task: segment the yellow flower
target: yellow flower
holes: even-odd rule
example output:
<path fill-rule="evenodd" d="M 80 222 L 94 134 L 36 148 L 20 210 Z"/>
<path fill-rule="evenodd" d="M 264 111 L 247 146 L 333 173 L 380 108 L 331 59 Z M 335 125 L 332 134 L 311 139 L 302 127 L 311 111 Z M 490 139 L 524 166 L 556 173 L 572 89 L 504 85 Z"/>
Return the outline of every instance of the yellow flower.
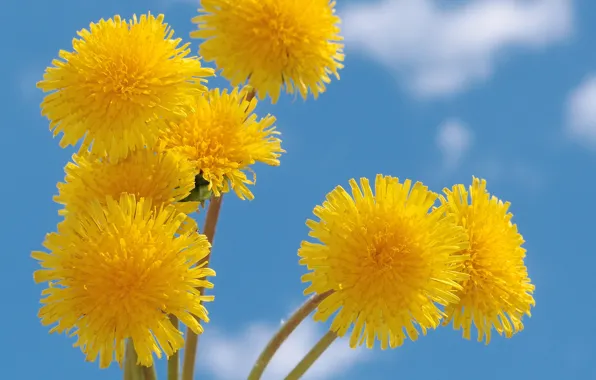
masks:
<path fill-rule="evenodd" d="M 470 244 L 467 250 L 470 258 L 464 264 L 464 270 L 470 277 L 462 283 L 463 289 L 458 292 L 459 302 L 448 306 L 446 310 L 448 317 L 444 323 L 453 323 L 455 329 L 462 329 L 464 338 L 470 339 L 472 323 L 478 331 L 478 342 L 485 338 L 487 345 L 490 341 L 492 326 L 501 335 L 508 337 L 523 329 L 522 318 L 524 314 L 530 315 L 530 309 L 535 303 L 532 295 L 534 288 L 529 279 L 527 269 L 524 263 L 525 249 L 521 247 L 524 241 L 515 224 L 511 224 L 512 214 L 508 213 L 509 203 L 504 203 L 487 192 L 485 180 L 474 178 L 469 193 L 463 185 L 455 185 L 452 190 L 444 189 L 447 198 L 441 196 L 442 203 L 447 207 L 447 211 L 457 216 L 458 224 L 466 229 Z"/>
<path fill-rule="evenodd" d="M 209 253 L 210 245 L 205 236 L 193 231 L 175 236 L 186 216 L 169 207 L 156 211 L 149 200 L 140 199 L 138 203 L 133 195 L 122 195 L 118 201 L 110 198 L 105 206 L 96 201 L 89 203 L 86 210 L 75 217 L 67 217 L 58 226 L 58 232 L 47 235 L 44 244 L 49 253 L 38 251 L 32 252 L 32 257 L 39 261 L 42 268 L 34 273 L 35 282 L 49 282 L 48 288 L 44 290 L 39 316 L 44 325 L 55 325 L 50 332 L 67 332 L 78 337 L 75 346 L 79 346 L 90 362 L 99 359 L 101 368 L 108 367 L 114 359 L 121 363 L 124 355 L 125 339 L 131 338 L 141 364 L 147 366 L 153 363 L 153 353 L 161 358 L 161 348 L 168 357 L 184 345 L 183 335 L 170 321 L 168 315 L 174 315 L 198 335 L 203 329 L 198 320 L 208 321 L 207 311 L 201 302 L 213 300 L 213 296 L 201 296 L 197 287 L 214 287 L 204 277 L 216 275 L 213 270 L 197 264 Z"/>
<path fill-rule="evenodd" d="M 335 1 L 323 0 L 201 0 L 200 15 L 191 20 L 198 25 L 199 30 L 192 32 L 191 37 L 205 39 L 200 48 L 200 53 L 206 60 L 215 61 L 217 67 L 223 69 L 222 75 L 229 79 L 234 86 L 240 85 L 248 79 L 250 84 L 257 89 L 260 99 L 269 94 L 274 104 L 279 97 L 281 86 L 285 87 L 286 92 L 293 93 L 297 90 L 305 100 L 309 91 L 316 97 L 325 90 L 325 84 L 330 83 L 330 73 L 339 78 L 338 70 L 344 67 L 340 62 L 344 59 L 342 38 L 339 34 L 340 19 L 335 13 Z"/>
<path fill-rule="evenodd" d="M 233 189 L 241 199 L 254 199 L 253 195 L 246 185 L 254 183 L 256 178 L 253 174 L 253 181 L 247 178 L 245 171 L 250 171 L 250 165 L 259 162 L 278 167 L 281 153 L 286 152 L 281 147 L 281 140 L 277 137 L 279 133 L 274 126 L 275 118 L 269 115 L 259 120 L 253 112 L 257 104 L 257 99 L 247 100 L 248 89 L 239 90 L 236 88 L 230 93 L 216 89 L 195 98 L 193 104 L 194 112 L 189 114 L 185 120 L 170 122 L 168 127 L 163 129 L 161 136 L 162 147 L 185 157 L 196 165 L 196 169 L 209 184 L 210 188 L 216 196 Z"/>
<path fill-rule="evenodd" d="M 425 335 L 427 329 L 437 327 L 443 314 L 435 303 L 442 305 L 459 301 L 454 294 L 459 285 L 456 283 L 466 277 L 457 268 L 467 257 L 459 252 L 467 247 L 467 238 L 464 230 L 456 225 L 454 218 L 435 209 L 430 210 L 438 196 L 419 182 L 413 185 L 409 179 L 402 183 L 396 178 L 377 175 L 374 195 L 367 179 L 360 179 L 361 190 L 354 179 L 349 181 L 353 196 L 339 186 L 328 194 L 324 203 L 313 210 L 320 221 L 307 221 L 311 238 L 319 239 L 320 243 L 303 242 L 299 251 L 300 262 L 312 271 L 302 277 L 303 282 L 311 282 L 305 293 L 323 294 L 328 291 L 334 291 L 319 306 L 314 318 L 319 321 L 324 321 L 337 312 L 330 328 L 342 337 L 353 324 L 350 347 L 365 344 L 372 349 L 376 336 L 383 348 L 400 346 L 407 337 L 415 341 L 419 334 L 417 325 Z"/>
<path fill-rule="evenodd" d="M 57 185 L 60 194 L 54 197 L 54 201 L 65 206 L 60 214 L 76 213 L 86 209 L 90 200 L 97 200 L 104 205 L 108 196 L 117 199 L 124 193 L 132 194 L 138 198 L 147 198 L 157 208 L 173 204 L 177 212 L 190 214 L 198 210 L 198 202 L 179 202 L 189 195 L 195 184 L 195 171 L 193 166 L 185 159 L 173 153 L 158 153 L 145 149 L 140 149 L 130 153 L 127 157 L 116 162 L 107 158 L 95 158 L 89 154 L 83 155 L 73 155 L 73 162 L 68 163 L 65 168 L 65 182 Z M 190 216 L 184 223 L 185 228 L 196 229 L 196 223 Z"/>
<path fill-rule="evenodd" d="M 189 108 L 183 104 L 186 97 L 206 90 L 203 77 L 213 75 L 213 70 L 201 67 L 200 59 L 193 57 L 186 57 L 189 53 L 188 44 L 179 46 L 181 39 L 173 39 L 173 32 L 168 25 L 163 23 L 164 17 L 149 14 L 127 21 L 117 16 L 107 21 L 101 19 L 98 24 L 90 23 L 90 30 L 83 29 L 77 33 L 82 38 L 73 40 L 73 52 L 59 51 L 60 59 L 53 60 L 54 67 L 47 68 L 43 80 L 37 84 L 44 92 L 51 92 L 42 103 L 42 114 L 48 117 L 54 136 L 62 132 L 61 146 L 74 145 L 83 138 L 82 151 L 90 146 L 93 153 L 103 155 L 107 153 L 114 159 L 124 158 L 130 150 L 153 145 L 157 138 L 160 120 L 165 117 L 184 116 Z"/>

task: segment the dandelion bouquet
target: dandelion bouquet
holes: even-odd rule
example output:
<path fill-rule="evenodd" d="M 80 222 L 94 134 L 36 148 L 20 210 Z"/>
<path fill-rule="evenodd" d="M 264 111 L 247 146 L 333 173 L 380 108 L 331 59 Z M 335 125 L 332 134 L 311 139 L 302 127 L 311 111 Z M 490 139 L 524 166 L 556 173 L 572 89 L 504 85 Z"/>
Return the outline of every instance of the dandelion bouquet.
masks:
<path fill-rule="evenodd" d="M 207 81 L 216 72 L 190 53 L 190 43 L 182 43 L 161 15 L 146 14 L 127 20 L 115 15 L 78 32 L 71 51 L 61 51 L 37 86 L 47 93 L 41 107 L 62 147 L 79 145 L 53 200 L 63 206 L 56 231 L 45 236 L 44 250 L 31 253 L 42 267 L 33 274 L 36 282 L 45 283 L 39 316 L 43 324 L 73 336 L 88 361 L 98 361 L 101 368 L 120 363 L 125 379 L 155 379 L 154 359 L 168 358 L 168 380 L 193 380 L 198 337 L 209 320 L 207 308 L 215 272 L 210 265 L 211 248 L 224 195 L 233 191 L 240 199 L 252 200 L 256 175 L 251 166 L 258 162 L 278 167 L 283 150 L 273 115 L 257 116 L 258 101 L 268 98 L 275 104 L 282 92 L 318 97 L 343 66 L 343 45 L 334 3 L 327 0 L 202 0 L 199 15 L 192 19 L 198 28 L 190 36 L 201 40 L 199 53 L 230 81 L 231 89 L 210 88 Z M 349 192 L 338 185 L 314 211 L 317 220 L 306 221 L 313 241 L 304 241 L 298 251 L 299 263 L 307 268 L 305 294 L 313 294 L 281 327 L 262 352 L 247 378 L 257 380 L 281 344 L 312 311 L 316 321 L 332 321 L 329 330 L 286 378 L 299 379 L 337 338 L 349 334 L 349 346 L 395 348 L 449 322 L 469 340 L 473 325 L 478 331 L 478 340 L 489 342 L 492 330 L 509 337 L 523 328 L 522 319 L 534 305 L 533 290 L 524 262 L 523 242 L 506 204 L 488 193 L 485 181 L 474 177 L 470 188 L 458 184 L 438 195 L 421 183 L 378 174 L 372 185 L 368 179 L 349 180 Z M 206 214 L 201 228 L 194 218 Z"/>

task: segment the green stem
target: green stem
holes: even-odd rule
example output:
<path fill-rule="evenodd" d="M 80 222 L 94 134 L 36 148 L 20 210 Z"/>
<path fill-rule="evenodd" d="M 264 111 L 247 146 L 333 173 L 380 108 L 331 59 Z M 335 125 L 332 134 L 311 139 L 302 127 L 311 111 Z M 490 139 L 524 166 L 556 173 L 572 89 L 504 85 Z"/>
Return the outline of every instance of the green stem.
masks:
<path fill-rule="evenodd" d="M 157 377 L 155 368 L 153 365 L 150 367 L 142 366 L 142 368 L 143 380 L 157 380 Z"/>
<path fill-rule="evenodd" d="M 187 336 L 185 342 L 184 355 L 182 371 L 182 380 L 192 380 L 194 375 L 194 369 L 197 349 L 198 343 L 198 335 L 194 333 L 194 332 L 187 328 Z"/>
<path fill-rule="evenodd" d="M 148 367 L 137 364 L 138 358 L 132 339 L 127 339 L 125 349 L 125 353 L 124 374 L 123 376 L 124 380 L 157 380 L 157 377 L 154 366 Z"/>
<path fill-rule="evenodd" d="M 248 380 L 259 380 L 264 372 L 266 367 L 282 344 L 306 317 L 327 297 L 333 292 L 328 290 L 328 292 L 318 295 L 313 296 L 306 301 L 281 327 L 269 342 L 256 361 L 248 377 Z"/>
<path fill-rule="evenodd" d="M 297 365 L 284 380 L 297 380 L 301 378 L 307 371 L 335 340 L 337 338 L 337 334 L 332 331 L 328 331 L 306 355 Z"/>
<path fill-rule="evenodd" d="M 204 234 L 212 245 L 211 250 L 207 256 L 197 264 L 199 265 L 206 263 L 205 267 L 209 266 L 208 265 L 213 247 L 213 242 L 217 223 L 221 207 L 223 194 L 219 197 L 212 196 L 211 200 L 210 200 L 205 221 Z M 197 353 L 198 339 L 198 335 L 189 329 L 187 329 L 187 335 L 185 343 L 183 364 L 182 371 L 182 380 L 193 380 L 195 364 Z M 200 294 L 203 295 L 205 290 L 204 288 L 200 288 Z"/>
<path fill-rule="evenodd" d="M 177 351 L 169 357 L 167 363 L 168 372 L 167 379 L 170 380 L 179 380 L 179 351 Z M 170 315 L 170 320 L 176 329 L 179 329 L 179 324 L 178 319 L 175 315 Z"/>
<path fill-rule="evenodd" d="M 138 357 L 131 339 L 127 339 L 125 349 L 125 358 L 123 374 L 123 380 L 142 380 L 142 373 L 139 366 L 137 364 Z"/>

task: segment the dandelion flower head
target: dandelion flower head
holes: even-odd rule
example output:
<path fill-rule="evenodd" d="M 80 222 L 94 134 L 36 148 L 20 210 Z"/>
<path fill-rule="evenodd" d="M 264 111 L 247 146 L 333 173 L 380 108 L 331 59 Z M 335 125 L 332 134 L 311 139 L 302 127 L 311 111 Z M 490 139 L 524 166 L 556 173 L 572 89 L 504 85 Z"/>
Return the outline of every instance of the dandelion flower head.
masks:
<path fill-rule="evenodd" d="M 278 137 L 279 133 L 274 126 L 275 118 L 269 115 L 258 120 L 253 112 L 257 104 L 257 98 L 246 99 L 250 93 L 248 88 L 240 90 L 237 88 L 230 92 L 215 89 L 194 98 L 193 111 L 183 120 L 170 122 L 160 135 L 161 147 L 174 152 L 194 163 L 196 170 L 208 183 L 215 196 L 233 189 L 241 199 L 254 199 L 253 193 L 246 186 L 255 183 L 255 176 L 250 180 L 245 173 L 251 170 L 250 165 L 259 162 L 278 167 L 280 154 L 285 151 L 281 148 L 281 141 Z"/>
<path fill-rule="evenodd" d="M 340 19 L 335 13 L 335 1 L 323 0 L 201 0 L 200 15 L 194 18 L 193 22 L 198 24 L 198 30 L 191 33 L 191 37 L 205 39 L 200 46 L 200 53 L 207 61 L 214 61 L 217 67 L 222 69 L 222 75 L 229 79 L 234 86 L 240 85 L 248 79 L 250 85 L 254 86 L 260 98 L 269 95 L 274 103 L 278 100 L 282 87 L 289 93 L 299 92 L 304 99 L 310 91 L 316 97 L 325 90 L 325 85 L 330 82 L 330 73 L 339 78 L 338 70 L 343 68 L 342 62 L 344 58 L 342 39 L 339 27 Z"/>
<path fill-rule="evenodd" d="M 170 206 L 157 210 L 145 199 L 138 200 L 132 195 L 123 195 L 117 200 L 109 199 L 105 205 L 95 201 L 88 204 L 87 210 L 74 217 L 66 217 L 64 222 L 58 225 L 58 231 L 47 235 L 44 245 L 49 252 L 36 251 L 31 254 L 43 267 L 34 273 L 35 282 L 48 282 L 48 288 L 43 291 L 42 306 L 39 313 L 43 325 L 54 325 L 51 332 L 65 332 L 78 337 L 75 346 L 80 347 L 90 362 L 98 359 L 102 368 L 108 367 L 113 360 L 122 363 L 126 338 L 132 339 L 140 365 L 149 366 L 153 363 L 153 354 L 161 358 L 161 349 L 168 357 L 184 345 L 182 333 L 169 321 L 169 315 L 175 316 L 197 334 L 203 331 L 200 320 L 208 322 L 207 309 L 200 303 L 212 300 L 213 296 L 201 296 L 197 287 L 213 288 L 204 277 L 215 275 L 214 271 L 199 263 L 209 253 L 210 245 L 205 236 L 193 231 L 176 235 L 186 216 Z"/>
<path fill-rule="evenodd" d="M 89 30 L 85 29 L 78 32 L 80 39 L 73 39 L 73 52 L 61 50 L 52 67 L 47 68 L 42 81 L 37 84 L 44 92 L 50 92 L 42 102 L 42 114 L 48 117 L 54 136 L 62 132 L 61 146 L 75 145 L 82 139 L 82 151 L 90 146 L 92 152 L 101 155 L 108 154 L 114 159 L 124 158 L 130 150 L 153 145 L 157 139 L 159 122 L 165 117 L 185 116 L 188 110 L 184 98 L 205 91 L 204 78 L 213 74 L 213 70 L 202 67 L 199 58 L 187 57 L 190 52 L 188 44 L 180 45 L 181 39 L 173 39 L 173 31 L 164 21 L 164 15 L 154 16 L 149 14 L 127 21 L 118 16 L 90 24 Z"/>
<path fill-rule="evenodd" d="M 360 188 L 354 179 L 350 180 L 351 195 L 339 186 L 328 194 L 324 203 L 313 210 L 319 221 L 309 220 L 310 236 L 320 243 L 303 242 L 299 251 L 300 261 L 309 271 L 301 280 L 311 283 L 304 294 L 332 292 L 319 306 L 315 316 L 315 320 L 324 321 L 337 312 L 330 328 L 342 337 L 352 325 L 350 347 L 361 345 L 366 341 L 366 346 L 372 349 L 376 337 L 383 348 L 400 346 L 407 337 L 416 341 L 420 329 L 424 335 L 427 329 L 437 327 L 443 314 L 436 304 L 445 305 L 459 300 L 454 294 L 465 275 L 457 271 L 466 256 L 458 253 L 468 245 L 464 229 L 457 226 L 453 218 L 431 208 L 438 197 L 420 182 L 413 184 L 409 179 L 401 184 L 397 178 L 377 175 L 373 192 L 367 179 L 360 179 Z"/>
<path fill-rule="evenodd" d="M 147 149 L 141 149 L 130 153 L 126 158 L 118 161 L 111 160 L 106 157 L 96 157 L 90 154 L 74 155 L 73 162 L 68 163 L 65 168 L 65 182 L 57 185 L 59 192 L 54 201 L 65 206 L 60 214 L 75 214 L 87 208 L 87 204 L 92 200 L 97 200 L 104 205 L 108 196 L 117 199 L 124 193 L 133 194 L 138 199 L 142 198 L 149 199 L 154 207 L 158 208 L 172 204 L 178 212 L 190 214 L 198 210 L 199 202 L 179 202 L 189 195 L 195 184 L 195 169 L 187 160 L 171 152 L 162 152 L 158 153 Z M 184 224 L 184 228 L 196 228 L 196 223 L 190 216 Z"/>
<path fill-rule="evenodd" d="M 508 210 L 510 205 L 489 194 L 486 188 L 486 181 L 475 178 L 468 192 L 463 185 L 455 185 L 451 190 L 444 189 L 445 197 L 441 197 L 443 204 L 448 208 L 448 212 L 456 215 L 459 224 L 465 228 L 469 237 L 469 246 L 466 251 L 470 257 L 464 264 L 464 270 L 470 277 L 462 282 L 463 288 L 457 293 L 460 301 L 449 306 L 445 309 L 448 316 L 444 324 L 453 323 L 454 329 L 462 329 L 464 338 L 470 339 L 472 324 L 477 328 L 479 342 L 485 338 L 487 345 L 490 341 L 492 328 L 508 337 L 523 329 L 522 317 L 526 315 L 530 316 L 530 309 L 535 303 L 532 295 L 534 288 L 530 281 L 524 261 L 526 251 L 522 246 L 524 241 L 515 224 L 511 223 L 512 215 Z"/>

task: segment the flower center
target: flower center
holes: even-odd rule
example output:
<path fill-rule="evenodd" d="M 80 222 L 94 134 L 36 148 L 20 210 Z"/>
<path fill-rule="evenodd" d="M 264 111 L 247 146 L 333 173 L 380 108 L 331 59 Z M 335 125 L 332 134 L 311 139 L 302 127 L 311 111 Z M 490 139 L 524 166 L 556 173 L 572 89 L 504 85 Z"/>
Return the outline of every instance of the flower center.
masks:
<path fill-rule="evenodd" d="M 255 21 L 255 26 L 252 31 L 255 38 L 263 41 L 262 47 L 268 47 L 271 59 L 282 61 L 284 65 L 290 60 L 293 46 L 300 42 L 299 36 L 303 34 L 298 31 L 299 24 L 293 15 L 284 14 L 274 5 L 265 5 L 259 16 Z"/>
<path fill-rule="evenodd" d="M 96 280 L 96 291 L 101 291 L 109 299 L 116 299 L 125 305 L 132 306 L 146 299 L 157 296 L 151 290 L 156 286 L 155 270 L 161 266 L 161 260 L 155 260 L 157 248 L 153 242 L 139 230 L 133 229 L 126 232 L 127 238 L 120 237 L 117 244 L 115 240 L 110 239 L 104 243 L 110 247 L 113 254 L 104 256 L 103 270 Z M 153 262 L 149 266 L 148 262 Z"/>
<path fill-rule="evenodd" d="M 104 93 L 116 96 L 121 100 L 131 100 L 133 96 L 141 94 L 141 83 L 142 77 L 136 68 L 137 64 L 133 62 L 117 62 L 111 61 L 106 64 L 105 71 L 108 73 L 105 76 L 105 83 L 103 83 L 102 89 Z"/>
<path fill-rule="evenodd" d="M 427 260 L 422 259 L 423 253 L 419 251 L 418 244 L 410 238 L 413 234 L 409 231 L 407 227 L 399 223 L 382 226 L 378 226 L 376 232 L 368 230 L 368 234 L 372 235 L 366 245 L 366 255 L 363 261 L 362 270 L 362 275 L 371 277 L 376 282 L 384 283 L 387 291 L 396 287 L 403 287 L 405 283 L 409 286 L 423 280 L 430 270 Z"/>
<path fill-rule="evenodd" d="M 392 268 L 395 256 L 399 256 L 401 252 L 400 247 L 394 245 L 394 233 L 386 231 L 379 231 L 373 235 L 371 244 L 368 245 L 367 252 L 370 259 L 379 270 L 384 271 L 389 270 Z"/>

